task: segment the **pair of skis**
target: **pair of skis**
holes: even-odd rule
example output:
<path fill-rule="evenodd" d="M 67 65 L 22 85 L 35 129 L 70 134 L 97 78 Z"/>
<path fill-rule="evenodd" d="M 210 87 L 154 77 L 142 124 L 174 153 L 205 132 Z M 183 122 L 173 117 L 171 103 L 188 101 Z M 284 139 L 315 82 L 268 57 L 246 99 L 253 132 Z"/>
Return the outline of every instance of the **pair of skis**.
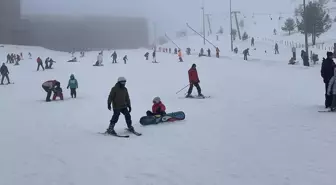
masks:
<path fill-rule="evenodd" d="M 108 136 L 113 136 L 123 138 L 128 138 L 131 136 L 129 135 L 122 135 L 115 133 L 117 134 L 112 134 L 102 133 L 98 133 L 101 134 Z M 143 134 L 135 131 L 131 131 L 128 129 L 124 129 L 127 131 L 137 136 L 141 136 Z"/>

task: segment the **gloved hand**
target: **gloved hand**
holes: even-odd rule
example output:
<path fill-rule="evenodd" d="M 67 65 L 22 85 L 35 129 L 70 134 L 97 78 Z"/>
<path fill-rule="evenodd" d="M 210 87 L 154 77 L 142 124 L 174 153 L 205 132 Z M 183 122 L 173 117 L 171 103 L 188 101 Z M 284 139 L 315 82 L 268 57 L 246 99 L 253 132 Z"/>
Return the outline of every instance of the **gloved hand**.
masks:
<path fill-rule="evenodd" d="M 112 111 L 111 110 L 111 104 L 108 104 L 108 110 Z"/>
<path fill-rule="evenodd" d="M 128 106 L 128 110 L 130 114 L 132 110 L 131 106 Z"/>

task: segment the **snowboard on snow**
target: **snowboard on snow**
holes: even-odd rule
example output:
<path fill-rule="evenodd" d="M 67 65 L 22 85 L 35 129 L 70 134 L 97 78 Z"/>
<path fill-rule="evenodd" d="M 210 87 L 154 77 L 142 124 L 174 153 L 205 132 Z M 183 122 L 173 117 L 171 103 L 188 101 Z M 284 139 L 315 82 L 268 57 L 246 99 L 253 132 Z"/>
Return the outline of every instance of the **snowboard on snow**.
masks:
<path fill-rule="evenodd" d="M 140 124 L 144 126 L 149 125 L 153 125 L 167 122 L 171 122 L 183 120 L 185 119 L 185 113 L 182 111 L 177 111 L 179 112 L 175 112 L 169 113 L 167 114 L 162 116 L 160 115 L 148 116 L 144 116 L 140 118 Z"/>

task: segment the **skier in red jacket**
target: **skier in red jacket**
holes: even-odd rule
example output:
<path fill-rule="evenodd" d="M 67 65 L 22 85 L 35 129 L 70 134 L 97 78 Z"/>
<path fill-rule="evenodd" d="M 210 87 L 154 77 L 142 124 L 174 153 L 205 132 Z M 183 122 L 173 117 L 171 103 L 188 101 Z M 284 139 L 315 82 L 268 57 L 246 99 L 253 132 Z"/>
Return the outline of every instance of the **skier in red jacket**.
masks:
<path fill-rule="evenodd" d="M 147 116 L 160 115 L 164 115 L 166 114 L 165 110 L 166 112 L 166 108 L 165 106 L 161 101 L 160 97 L 155 97 L 153 100 L 152 112 L 150 111 L 148 111 L 146 112 Z"/>
<path fill-rule="evenodd" d="M 186 96 L 188 98 L 192 98 L 193 96 L 191 95 L 193 88 L 194 85 L 197 89 L 199 98 L 200 97 L 204 97 L 204 95 L 202 95 L 200 86 L 199 85 L 200 81 L 198 75 L 196 67 L 196 64 L 193 64 L 191 68 L 190 68 L 188 72 L 190 85 L 189 89 Z"/>

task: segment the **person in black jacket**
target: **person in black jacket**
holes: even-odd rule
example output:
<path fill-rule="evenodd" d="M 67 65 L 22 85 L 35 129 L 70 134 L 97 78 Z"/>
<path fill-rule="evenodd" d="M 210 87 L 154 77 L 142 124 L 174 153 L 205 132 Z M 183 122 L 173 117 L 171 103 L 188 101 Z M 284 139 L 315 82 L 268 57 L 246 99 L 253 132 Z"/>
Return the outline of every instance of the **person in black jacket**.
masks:
<path fill-rule="evenodd" d="M 4 78 L 6 77 L 7 81 L 7 84 L 10 84 L 10 81 L 8 76 L 9 72 L 7 66 L 6 67 L 5 63 L 3 63 L 0 69 L 0 73 L 2 76 L 1 81 L 1 85 L 3 85 Z"/>
<path fill-rule="evenodd" d="M 321 70 L 321 75 L 325 84 L 325 107 L 328 108 L 331 106 L 332 102 L 332 96 L 329 96 L 327 92 L 328 88 L 328 86 L 330 79 L 334 76 L 334 72 L 335 64 L 332 58 L 333 58 L 333 53 L 331 52 L 327 52 L 327 58 L 325 59 L 323 59 Z"/>

